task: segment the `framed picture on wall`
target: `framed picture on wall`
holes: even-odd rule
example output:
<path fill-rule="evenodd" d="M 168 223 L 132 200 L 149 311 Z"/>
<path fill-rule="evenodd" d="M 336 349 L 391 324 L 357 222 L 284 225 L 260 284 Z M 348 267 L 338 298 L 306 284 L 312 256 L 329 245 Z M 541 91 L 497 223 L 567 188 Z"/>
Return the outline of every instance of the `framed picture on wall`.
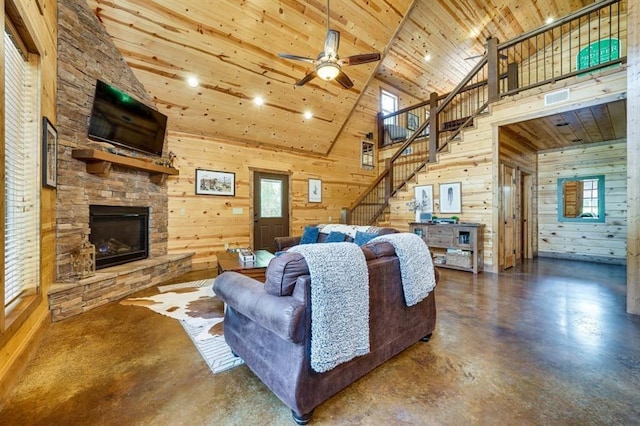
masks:
<path fill-rule="evenodd" d="M 415 209 L 415 222 L 423 222 L 422 218 L 426 216 L 423 215 L 433 213 L 433 185 L 422 185 L 414 187 Z"/>
<path fill-rule="evenodd" d="M 440 213 L 462 213 L 461 206 L 461 183 L 454 183 L 440 184 L 439 189 L 440 209 Z"/>
<path fill-rule="evenodd" d="M 322 181 L 319 179 L 309 179 L 308 182 L 308 202 L 319 203 L 322 201 Z"/>
<path fill-rule="evenodd" d="M 213 171 L 210 170 L 196 169 L 195 191 L 196 195 L 210 195 L 231 196 L 235 196 L 235 173 L 231 172 Z"/>
<path fill-rule="evenodd" d="M 51 188 L 56 188 L 57 184 L 57 132 L 53 124 L 49 121 L 47 117 L 43 117 L 43 128 L 42 151 L 42 185 Z"/>

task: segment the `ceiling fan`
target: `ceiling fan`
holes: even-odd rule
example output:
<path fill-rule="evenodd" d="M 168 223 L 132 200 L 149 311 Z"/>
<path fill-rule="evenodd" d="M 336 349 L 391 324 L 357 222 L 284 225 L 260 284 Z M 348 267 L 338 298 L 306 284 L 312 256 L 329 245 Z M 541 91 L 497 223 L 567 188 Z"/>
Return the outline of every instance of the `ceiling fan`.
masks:
<path fill-rule="evenodd" d="M 334 79 L 347 90 L 353 87 L 353 83 L 349 77 L 342 71 L 342 67 L 361 64 L 378 61 L 381 57 L 379 53 L 372 53 L 360 54 L 342 58 L 338 57 L 338 50 L 340 38 L 340 32 L 329 28 L 329 0 L 327 0 L 327 34 L 324 45 L 324 50 L 318 55 L 316 59 L 300 56 L 282 53 L 278 53 L 279 57 L 305 62 L 315 65 L 315 70 L 309 73 L 294 84 L 297 86 L 302 86 L 312 80 L 317 76 L 324 80 L 329 81 Z"/>

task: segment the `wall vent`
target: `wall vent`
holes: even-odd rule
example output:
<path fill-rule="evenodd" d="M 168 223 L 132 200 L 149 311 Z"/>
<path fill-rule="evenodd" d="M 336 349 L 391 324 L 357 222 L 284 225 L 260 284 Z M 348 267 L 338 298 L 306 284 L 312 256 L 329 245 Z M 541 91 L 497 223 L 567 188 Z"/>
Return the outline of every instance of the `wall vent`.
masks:
<path fill-rule="evenodd" d="M 563 90 L 547 94 L 544 97 L 544 105 L 546 106 L 569 100 L 569 92 L 568 88 Z"/>

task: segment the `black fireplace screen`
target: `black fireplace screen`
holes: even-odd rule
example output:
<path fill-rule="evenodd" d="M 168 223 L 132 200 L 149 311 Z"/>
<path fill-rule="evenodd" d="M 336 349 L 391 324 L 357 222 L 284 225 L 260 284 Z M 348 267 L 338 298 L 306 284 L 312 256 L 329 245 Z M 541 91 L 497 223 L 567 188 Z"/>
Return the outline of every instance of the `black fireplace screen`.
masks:
<path fill-rule="evenodd" d="M 96 254 L 96 270 L 147 258 L 148 254 L 148 227 L 149 209 L 145 207 L 134 207 L 90 205 L 90 226 L 91 232 L 89 238 L 90 242 L 95 246 Z"/>

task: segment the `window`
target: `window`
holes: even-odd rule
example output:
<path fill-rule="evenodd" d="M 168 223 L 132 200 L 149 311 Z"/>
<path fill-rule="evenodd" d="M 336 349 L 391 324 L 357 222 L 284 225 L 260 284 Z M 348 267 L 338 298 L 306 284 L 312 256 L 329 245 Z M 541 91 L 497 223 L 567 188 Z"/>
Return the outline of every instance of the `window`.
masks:
<path fill-rule="evenodd" d="M 4 36 L 5 57 L 4 62 L 5 79 L 4 84 L 5 90 L 4 105 L 5 109 L 4 180 L 4 200 L 5 204 L 3 241 L 4 247 L 4 273 L 3 286 L 5 319 L 16 305 L 25 297 L 38 293 L 40 282 L 40 197 L 41 175 L 40 166 L 41 150 L 40 129 L 38 56 L 30 53 L 10 22 L 6 20 L 7 24 Z"/>
<path fill-rule="evenodd" d="M 374 169 L 374 146 L 373 142 L 366 141 L 362 141 L 362 168 L 367 169 Z"/>
<path fill-rule="evenodd" d="M 599 213 L 598 198 L 599 200 L 598 191 L 598 179 L 586 179 L 582 181 L 583 187 L 583 203 L 582 214 L 586 216 L 583 217 L 598 217 Z"/>
<path fill-rule="evenodd" d="M 380 108 L 383 116 L 396 112 L 398 109 L 398 97 L 391 93 L 381 89 L 380 101 L 381 99 L 381 104 Z"/>

